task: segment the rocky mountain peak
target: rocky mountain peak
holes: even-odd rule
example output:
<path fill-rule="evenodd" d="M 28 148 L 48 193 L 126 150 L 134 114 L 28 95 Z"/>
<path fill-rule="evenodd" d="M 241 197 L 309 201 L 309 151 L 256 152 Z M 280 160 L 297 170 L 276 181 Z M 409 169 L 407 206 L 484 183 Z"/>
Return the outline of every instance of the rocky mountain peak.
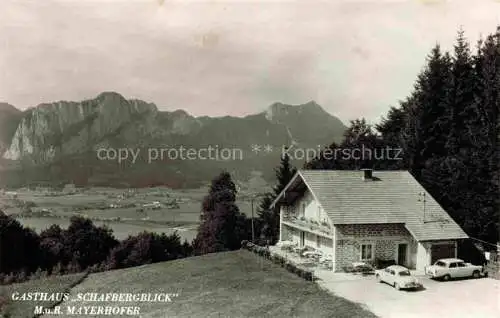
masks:
<path fill-rule="evenodd" d="M 128 99 L 115 92 L 104 92 L 93 98 L 80 101 L 62 101 L 43 104 L 20 113 L 18 117 L 6 115 L 4 123 L 13 123 L 7 126 L 0 122 L 0 172 L 3 161 L 13 169 L 15 163 L 21 163 L 32 169 L 27 177 L 23 169 L 13 173 L 11 181 L 17 181 L 16 172 L 23 176 L 23 182 L 71 180 L 75 182 L 103 184 L 121 184 L 125 182 L 132 186 L 143 186 L 158 182 L 166 182 L 173 184 L 197 184 L 211 179 L 214 172 L 223 169 L 238 174 L 237 178 L 246 178 L 248 171 L 260 171 L 266 175 L 272 175 L 274 167 L 279 160 L 279 152 L 264 156 L 246 153 L 243 160 L 170 160 L 167 166 L 163 160 L 153 163 L 140 161 L 125 168 L 115 162 L 96 159 L 95 150 L 103 148 L 161 148 L 174 145 L 188 145 L 196 150 L 211 144 L 249 150 L 251 145 L 266 144 L 278 148 L 291 141 L 302 147 L 309 147 L 338 141 L 345 128 L 342 122 L 325 111 L 314 100 L 301 105 L 272 104 L 262 113 L 241 117 L 196 117 L 181 109 L 173 111 L 160 111 L 154 104 L 137 99 Z M 0 104 L 0 109 L 5 108 L 15 112 L 15 108 Z M 0 173 L 0 182 L 4 179 Z M 73 164 L 76 159 L 80 164 Z"/>
<path fill-rule="evenodd" d="M 188 112 L 184 111 L 186 110 L 179 109 L 174 111 L 170 114 L 173 116 L 177 118 L 182 118 L 191 117 Z"/>
<path fill-rule="evenodd" d="M 111 91 L 107 91 L 99 94 L 96 98 L 96 100 L 103 102 L 105 101 L 108 102 L 125 102 L 126 100 L 122 95 L 116 92 Z"/>
<path fill-rule="evenodd" d="M 0 102 L 0 112 L 3 113 L 7 113 L 12 114 L 21 113 L 21 111 L 13 106 L 13 105 L 6 103 Z"/>
<path fill-rule="evenodd" d="M 297 115 L 306 116 L 310 115 L 312 116 L 323 115 L 332 116 L 325 111 L 319 104 L 312 100 L 304 104 L 296 105 L 289 105 L 279 102 L 274 103 L 268 107 L 265 113 L 266 118 L 270 121 L 279 121 L 283 120 L 288 117 L 293 116 L 299 116 Z"/>

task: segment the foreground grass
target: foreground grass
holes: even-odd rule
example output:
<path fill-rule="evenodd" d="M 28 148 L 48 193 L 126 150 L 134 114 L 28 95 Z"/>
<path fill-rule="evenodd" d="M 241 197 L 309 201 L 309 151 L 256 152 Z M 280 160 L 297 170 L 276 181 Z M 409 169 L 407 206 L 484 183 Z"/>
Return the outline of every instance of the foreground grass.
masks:
<path fill-rule="evenodd" d="M 315 283 L 307 282 L 278 266 L 247 251 L 240 251 L 213 254 L 132 268 L 89 275 L 82 283 L 72 289 L 72 297 L 79 293 L 176 293 L 179 297 L 173 297 L 172 302 L 112 303 L 80 302 L 72 301 L 63 303 L 61 308 L 65 310 L 66 306 L 139 306 L 141 317 L 340 317 L 376 317 L 371 313 L 365 310 L 358 305 L 345 299 L 333 296 L 322 290 Z"/>
<path fill-rule="evenodd" d="M 12 299 L 12 294 L 16 292 L 20 293 L 20 294 L 29 292 L 31 293 L 36 292 L 59 293 L 69 292 L 70 289 L 84 278 L 85 274 L 72 274 L 70 275 L 56 276 L 38 279 L 16 284 L 0 286 L 0 304 L 3 304 L 0 309 L 0 317 L 25 318 L 34 316 L 34 307 L 41 305 L 48 307 L 55 305 L 55 302 L 14 301 Z"/>

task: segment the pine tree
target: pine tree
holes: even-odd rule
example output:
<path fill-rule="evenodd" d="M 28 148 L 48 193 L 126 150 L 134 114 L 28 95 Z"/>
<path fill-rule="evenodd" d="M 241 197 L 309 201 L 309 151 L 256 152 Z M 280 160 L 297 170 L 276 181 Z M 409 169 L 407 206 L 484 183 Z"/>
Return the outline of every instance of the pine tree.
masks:
<path fill-rule="evenodd" d="M 416 120 L 419 137 L 418 158 L 429 159 L 435 156 L 440 156 L 444 155 L 444 147 L 446 140 L 446 136 L 449 129 L 449 121 L 447 109 L 448 90 L 450 83 L 451 59 L 448 53 L 443 54 L 438 44 L 433 49 L 428 59 L 427 67 L 418 79 L 415 99 L 416 105 Z M 425 165 L 425 160 L 419 160 L 419 162 Z"/>
<path fill-rule="evenodd" d="M 425 158 L 426 165 L 422 172 L 423 183 L 439 202 L 447 206 L 450 213 L 457 221 L 464 223 L 464 213 L 459 212 L 472 201 L 462 202 L 464 197 L 463 184 L 473 179 L 470 156 L 473 156 L 473 148 L 469 141 L 470 124 L 471 118 L 474 118 L 473 105 L 475 89 L 476 76 L 469 45 L 464 36 L 463 30 L 459 30 L 451 61 L 449 74 L 442 74 L 449 78 L 443 82 L 442 92 L 446 99 L 440 116 L 433 119 L 431 124 L 440 126 L 439 135 L 435 138 L 441 141 L 434 146 L 440 150 L 435 152 L 431 156 Z"/>
<path fill-rule="evenodd" d="M 288 154 L 285 153 L 281 158 L 280 165 L 275 169 L 275 173 L 277 182 L 273 188 L 273 192 L 267 193 L 261 200 L 259 204 L 258 211 L 261 237 L 270 241 L 272 245 L 279 239 L 279 214 L 280 208 L 277 204 L 274 208 L 269 207 L 275 199 L 283 190 L 291 180 L 297 171 L 292 165 Z"/>
<path fill-rule="evenodd" d="M 223 171 L 220 175 L 213 179 L 209 191 L 202 204 L 202 210 L 200 218 L 201 222 L 199 227 L 197 236 L 193 243 L 196 255 L 222 251 L 239 249 L 242 240 L 249 238 L 248 233 L 248 223 L 245 216 L 240 212 L 238 207 L 235 202 L 237 192 L 236 187 L 229 173 Z"/>
<path fill-rule="evenodd" d="M 387 117 L 382 117 L 381 123 L 375 125 L 376 130 L 381 134 L 380 139 L 387 158 L 384 168 L 392 170 L 408 169 L 408 163 L 407 156 L 404 155 L 404 134 L 406 113 L 404 107 L 391 107 L 388 112 Z"/>
<path fill-rule="evenodd" d="M 279 167 L 275 169 L 275 174 L 277 179 L 277 183 L 273 189 L 276 196 L 280 194 L 282 191 L 288 184 L 297 171 L 292 165 L 289 155 L 285 153 L 281 158 Z"/>
<path fill-rule="evenodd" d="M 489 36 L 484 42 L 480 43 L 476 63 L 476 69 L 479 82 L 473 107 L 471 119 L 468 120 L 469 130 L 468 136 L 471 140 L 472 147 L 471 164 L 474 168 L 474 192 L 473 200 L 475 208 L 470 227 L 477 236 L 485 240 L 493 242 L 498 239 L 498 235 L 500 219 L 500 187 L 499 182 L 500 168 L 499 164 L 500 159 L 499 143 L 500 139 L 500 33 L 500 27 L 496 33 Z"/>
<path fill-rule="evenodd" d="M 470 236 L 493 242 L 498 238 L 499 219 L 498 211 L 500 211 L 498 178 L 500 161 L 498 148 L 499 134 L 500 66 L 499 31 L 479 44 L 476 56 L 472 56 L 467 41 L 460 29 L 452 58 L 448 53 L 442 53 L 437 45 L 429 56 L 426 68 L 419 76 L 413 93 L 400 105 L 405 121 L 402 131 L 402 145 L 405 150 L 410 169 L 419 182 L 424 186 L 464 229 Z M 384 127 L 385 131 L 391 129 Z"/>
<path fill-rule="evenodd" d="M 339 145 L 334 142 L 321 151 L 321 153 L 317 157 L 308 162 L 304 164 L 304 169 L 330 170 L 341 169 L 343 167 L 341 159 L 338 155 L 338 150 L 341 150 Z"/>
<path fill-rule="evenodd" d="M 257 211 L 259 222 L 258 228 L 260 229 L 260 237 L 265 240 L 269 240 L 273 243 L 278 240 L 279 230 L 279 210 L 276 208 L 271 208 L 272 203 L 276 197 L 276 195 L 272 193 L 267 193 L 261 200 L 258 207 Z"/>
<path fill-rule="evenodd" d="M 459 149 L 470 145 L 470 139 L 465 133 L 467 124 L 472 120 L 477 117 L 473 109 L 474 94 L 477 80 L 475 72 L 469 44 L 466 40 L 463 30 L 460 29 L 454 49 L 454 53 L 451 71 L 451 79 L 448 94 L 448 113 L 450 124 L 447 126 L 450 128 L 447 137 L 446 147 L 448 156 L 458 154 Z"/>
<path fill-rule="evenodd" d="M 367 123 L 366 119 L 362 118 L 361 119 L 351 120 L 349 126 L 344 133 L 342 142 L 339 147 L 343 150 L 351 150 L 348 152 L 343 152 L 340 156 L 339 160 L 341 169 L 357 170 L 363 168 L 374 168 L 378 164 L 375 159 L 375 152 L 380 146 L 378 138 L 375 134 L 371 125 Z"/>

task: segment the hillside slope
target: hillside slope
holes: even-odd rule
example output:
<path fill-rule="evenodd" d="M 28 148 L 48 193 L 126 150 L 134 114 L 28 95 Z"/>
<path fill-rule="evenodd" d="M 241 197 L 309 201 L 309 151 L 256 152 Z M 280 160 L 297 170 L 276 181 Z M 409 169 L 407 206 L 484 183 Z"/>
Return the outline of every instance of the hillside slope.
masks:
<path fill-rule="evenodd" d="M 280 267 L 249 252 L 241 250 L 232 252 L 212 254 L 150 265 L 89 275 L 81 284 L 72 289 L 71 298 L 80 293 L 173 293 L 179 295 L 171 298 L 171 302 L 118 303 L 81 302 L 69 300 L 60 307 L 65 310 L 67 306 L 90 306 L 94 305 L 139 306 L 141 317 L 290 317 L 328 317 L 349 318 L 358 317 L 369 318 L 375 316 L 358 305 L 342 298 L 333 296 L 322 290 L 314 283 L 306 281 Z M 74 317 L 85 317 L 76 315 Z"/>

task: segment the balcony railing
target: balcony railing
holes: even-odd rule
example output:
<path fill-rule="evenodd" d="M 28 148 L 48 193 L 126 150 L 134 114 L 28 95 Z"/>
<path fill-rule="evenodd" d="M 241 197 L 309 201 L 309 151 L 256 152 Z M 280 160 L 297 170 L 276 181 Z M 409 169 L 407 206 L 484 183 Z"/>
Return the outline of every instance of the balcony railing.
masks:
<path fill-rule="evenodd" d="M 326 234 L 330 235 L 332 232 L 331 228 L 329 224 L 325 222 L 320 222 L 302 217 L 298 217 L 292 214 L 286 213 L 283 216 L 283 221 L 300 226 L 300 227 L 309 229 L 313 231 L 317 231 Z"/>

